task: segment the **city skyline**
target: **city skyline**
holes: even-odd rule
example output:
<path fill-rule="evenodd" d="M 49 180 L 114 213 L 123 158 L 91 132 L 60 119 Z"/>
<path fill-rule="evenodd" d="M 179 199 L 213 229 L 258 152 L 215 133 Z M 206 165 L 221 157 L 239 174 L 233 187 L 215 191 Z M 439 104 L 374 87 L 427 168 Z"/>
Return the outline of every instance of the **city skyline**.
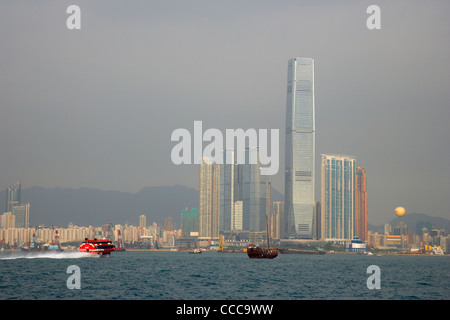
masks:
<path fill-rule="evenodd" d="M 72 188 L 85 187 L 136 193 L 144 187 L 181 184 L 197 189 L 198 165 L 175 166 L 170 162 L 171 132 L 201 119 L 207 128 L 275 128 L 280 130 L 280 168 L 271 185 L 280 192 L 284 192 L 284 148 L 286 84 L 286 60 L 296 56 L 314 57 L 316 64 L 316 155 L 335 152 L 354 155 L 367 170 L 368 208 L 368 222 L 377 225 L 392 219 L 394 207 L 404 206 L 408 213 L 417 212 L 448 218 L 450 214 L 450 178 L 445 161 L 450 157 L 449 132 L 450 103 L 447 91 L 450 83 L 448 31 L 450 27 L 445 13 L 450 9 L 450 4 L 438 1 L 377 2 L 381 9 L 382 22 L 380 31 L 366 28 L 367 4 L 337 1 L 327 4 L 279 2 L 256 2 L 217 4 L 199 1 L 198 6 L 178 2 L 176 11 L 171 4 L 149 2 L 132 6 L 112 5 L 106 10 L 98 4 L 80 1 L 82 28 L 73 32 L 65 27 L 67 5 L 58 3 L 50 4 L 1 2 L 0 36 L 3 41 L 1 113 L 0 122 L 0 186 L 2 190 L 16 181 L 21 181 L 24 189 L 32 186 Z M 316 182 L 315 197 L 318 202 L 320 184 Z M 316 156 L 316 169 L 321 164 Z"/>

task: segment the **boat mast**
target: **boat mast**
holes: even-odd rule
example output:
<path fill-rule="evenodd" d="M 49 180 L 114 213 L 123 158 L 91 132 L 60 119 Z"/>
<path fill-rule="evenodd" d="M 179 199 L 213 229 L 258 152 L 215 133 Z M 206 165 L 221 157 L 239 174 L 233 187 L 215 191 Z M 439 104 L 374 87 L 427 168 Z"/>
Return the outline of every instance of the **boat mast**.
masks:
<path fill-rule="evenodd" d="M 268 249 L 270 249 L 269 246 L 270 241 L 269 238 L 269 231 L 268 222 L 268 218 L 266 214 L 266 221 L 267 237 L 267 243 Z"/>

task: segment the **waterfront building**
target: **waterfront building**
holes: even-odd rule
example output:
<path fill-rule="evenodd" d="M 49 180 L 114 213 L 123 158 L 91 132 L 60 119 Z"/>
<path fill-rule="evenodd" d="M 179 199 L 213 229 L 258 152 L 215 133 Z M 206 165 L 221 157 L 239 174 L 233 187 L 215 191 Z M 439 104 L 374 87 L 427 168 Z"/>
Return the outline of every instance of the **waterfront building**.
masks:
<path fill-rule="evenodd" d="M 321 174 L 321 208 L 322 212 L 321 225 L 321 232 L 322 238 L 330 241 L 343 242 L 353 239 L 356 233 L 355 212 L 355 169 L 356 159 L 352 156 L 329 154 L 322 154 Z"/>
<path fill-rule="evenodd" d="M 0 218 L 0 227 L 3 229 L 15 228 L 15 216 L 11 214 L 13 213 L 11 212 L 6 212 L 1 215 Z"/>
<path fill-rule="evenodd" d="M 359 253 L 363 253 L 367 252 L 367 243 L 363 242 L 358 236 L 355 236 L 350 242 L 345 245 L 345 251 L 348 252 Z"/>
<path fill-rule="evenodd" d="M 125 225 L 123 232 L 122 231 L 123 241 L 126 243 L 133 243 L 138 242 L 139 238 L 139 235 L 138 228 L 131 226 Z"/>
<path fill-rule="evenodd" d="M 314 87 L 314 59 L 297 57 L 289 60 L 288 65 L 286 112 L 285 166 L 285 210 L 287 238 L 302 238 L 311 239 L 313 235 L 313 222 L 315 197 L 314 193 L 315 187 L 315 110 Z"/>
<path fill-rule="evenodd" d="M 6 228 L 0 228 L 0 245 L 21 246 L 28 244 L 31 240 L 34 233 L 38 243 L 47 245 L 53 241 L 55 237 L 55 230 L 59 231 L 59 241 L 64 247 L 66 242 L 73 246 L 73 242 L 80 243 L 86 238 L 92 239 L 96 237 L 98 238 L 102 236 L 104 232 L 104 226 L 96 227 L 91 226 L 87 227 L 81 227 L 70 224 L 68 228 L 51 228 L 39 226 L 32 228 L 16 228 L 12 227 Z M 154 222 L 153 225 L 147 228 L 143 228 L 136 226 L 125 225 L 125 227 L 116 224 L 114 234 L 117 235 L 117 231 L 121 230 L 122 235 L 121 238 L 125 244 L 130 245 L 134 243 L 140 243 L 145 239 L 152 239 L 152 244 L 156 243 L 160 238 L 160 229 Z M 181 237 L 181 230 L 175 230 L 167 233 L 173 241 L 173 236 L 177 237 Z M 119 240 L 116 235 L 113 240 Z M 8 213 L 7 216 L 14 217 Z M 76 249 L 79 246 L 75 244 Z M 1 217 L 3 221 L 3 214 Z"/>
<path fill-rule="evenodd" d="M 403 237 L 405 237 L 402 235 L 386 235 L 386 246 L 389 247 L 402 248 L 403 246 L 404 241 Z"/>
<path fill-rule="evenodd" d="M 377 248 L 382 248 L 386 247 L 386 234 L 380 234 L 377 232 L 374 233 L 370 231 L 368 231 L 368 245 Z"/>
<path fill-rule="evenodd" d="M 361 168 L 356 168 L 355 185 L 355 215 L 356 231 L 356 235 L 363 241 L 367 241 L 367 194 L 366 173 L 365 169 Z"/>
<path fill-rule="evenodd" d="M 182 223 L 181 230 L 182 228 L 182 233 L 181 237 L 185 239 L 194 238 L 194 237 L 198 237 L 199 233 L 199 224 L 198 226 L 199 218 L 199 213 L 197 209 L 193 208 L 189 210 L 189 208 L 186 208 L 182 210 Z"/>

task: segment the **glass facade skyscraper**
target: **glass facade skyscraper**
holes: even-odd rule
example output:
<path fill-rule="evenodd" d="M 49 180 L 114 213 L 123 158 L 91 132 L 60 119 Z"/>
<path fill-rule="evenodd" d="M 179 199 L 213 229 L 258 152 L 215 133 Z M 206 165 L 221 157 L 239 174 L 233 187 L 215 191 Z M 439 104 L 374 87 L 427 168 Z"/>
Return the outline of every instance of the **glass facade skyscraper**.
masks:
<path fill-rule="evenodd" d="M 285 233 L 288 238 L 305 238 L 309 239 L 313 237 L 313 222 L 315 197 L 314 193 L 315 185 L 315 112 L 314 89 L 314 59 L 297 57 L 289 60 L 288 65 L 287 90 L 286 113 L 285 168 L 285 214 L 286 220 Z"/>
<path fill-rule="evenodd" d="M 262 231 L 266 229 L 265 218 L 266 214 L 269 214 L 271 206 L 270 201 L 271 183 L 267 176 L 261 174 L 261 166 L 259 162 L 252 164 L 249 163 L 250 155 L 252 151 L 258 160 L 258 148 L 246 148 L 245 153 L 245 164 L 231 164 L 231 157 L 235 157 L 233 150 L 226 150 L 225 154 L 227 158 L 221 166 L 220 177 L 220 232 L 235 230 Z M 235 211 L 235 206 L 239 207 Z"/>
<path fill-rule="evenodd" d="M 243 226 L 244 230 L 257 231 L 265 230 L 266 200 L 267 202 L 267 185 L 266 187 L 267 176 L 261 176 L 259 163 L 255 164 L 250 164 L 249 159 L 252 152 L 257 155 L 258 153 L 257 148 L 246 148 L 246 163 L 241 165 L 242 169 L 242 183 L 243 205 Z M 259 157 L 255 156 L 258 160 Z"/>
<path fill-rule="evenodd" d="M 354 157 L 350 156 L 329 154 L 322 155 L 321 176 L 321 201 L 322 217 L 321 221 L 322 225 L 322 239 L 336 241 L 340 241 L 351 240 L 356 234 L 355 207 L 355 187 L 356 189 L 355 179 L 356 161 Z"/>

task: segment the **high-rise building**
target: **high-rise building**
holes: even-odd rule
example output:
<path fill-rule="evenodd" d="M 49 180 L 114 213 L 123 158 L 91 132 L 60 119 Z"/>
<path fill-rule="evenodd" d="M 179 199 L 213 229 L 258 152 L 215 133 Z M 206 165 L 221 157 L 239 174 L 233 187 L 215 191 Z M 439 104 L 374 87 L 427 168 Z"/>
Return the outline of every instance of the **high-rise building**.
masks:
<path fill-rule="evenodd" d="M 243 230 L 243 201 L 237 201 L 235 202 L 234 203 L 233 212 L 231 229 L 237 231 Z"/>
<path fill-rule="evenodd" d="M 198 230 L 199 217 L 199 213 L 197 209 L 195 208 L 190 209 L 190 211 L 187 207 L 186 209 L 182 210 L 182 238 L 187 239 L 191 238 L 198 237 L 199 233 Z"/>
<path fill-rule="evenodd" d="M 147 227 L 146 224 L 146 216 L 144 215 L 140 215 L 139 218 L 139 225 L 141 228 L 145 228 Z"/>
<path fill-rule="evenodd" d="M 3 229 L 15 228 L 15 216 L 10 212 L 5 212 L 4 214 L 0 216 L 0 227 Z"/>
<path fill-rule="evenodd" d="M 220 167 L 220 233 L 235 230 L 243 230 L 259 232 L 265 230 L 265 216 L 270 215 L 271 209 L 271 183 L 267 176 L 261 175 L 261 166 L 259 162 L 255 163 L 250 163 L 250 154 L 254 152 L 255 158 L 259 160 L 258 153 L 258 148 L 246 148 L 245 153 L 245 163 L 241 164 L 237 164 L 231 160 L 234 158 L 234 152 L 229 150 L 223 154 L 225 154 L 224 164 Z M 237 205 L 237 209 L 233 208 Z"/>
<path fill-rule="evenodd" d="M 356 231 L 356 235 L 363 241 L 367 241 L 367 192 L 366 177 L 366 173 L 365 169 L 361 168 L 356 168 L 355 187 L 356 187 L 355 196 L 355 213 Z"/>
<path fill-rule="evenodd" d="M 285 238 L 284 231 L 284 224 L 285 226 L 284 219 L 284 202 L 280 201 L 274 201 L 272 206 L 271 225 L 272 228 L 271 237 L 277 239 Z"/>
<path fill-rule="evenodd" d="M 355 214 L 355 181 L 356 159 L 351 156 L 328 154 L 323 154 L 321 168 L 321 208 L 322 212 L 321 223 L 321 237 L 326 240 L 339 241 L 351 240 L 355 235 L 356 231 Z"/>
<path fill-rule="evenodd" d="M 318 202 L 315 202 L 315 206 L 314 223 L 313 222 L 314 230 L 314 239 L 318 239 L 317 240 L 321 239 L 321 205 L 320 201 L 316 201 Z"/>
<path fill-rule="evenodd" d="M 315 111 L 314 88 L 314 59 L 297 57 L 288 61 L 286 115 L 285 165 L 285 215 L 287 222 L 286 229 L 288 238 L 313 238 L 313 221 L 315 197 L 314 193 L 315 185 Z"/>
<path fill-rule="evenodd" d="M 15 216 L 15 227 L 18 228 L 29 228 L 29 222 L 30 203 L 14 205 L 13 204 L 11 214 Z"/>
<path fill-rule="evenodd" d="M 212 159 L 207 157 L 203 157 L 200 166 L 199 191 L 199 240 L 219 240 L 219 231 L 220 199 L 220 165 L 213 163 Z"/>
<path fill-rule="evenodd" d="M 242 170 L 242 179 L 240 182 L 242 186 L 243 216 L 243 229 L 248 231 L 257 232 L 266 230 L 266 215 L 270 214 L 271 207 L 268 201 L 268 196 L 270 196 L 270 191 L 271 185 L 268 176 L 260 174 L 261 165 L 259 163 L 253 164 L 249 163 L 250 155 L 253 152 L 258 153 L 258 149 L 252 149 L 246 148 L 246 163 L 239 165 Z"/>
<path fill-rule="evenodd" d="M 234 150 L 227 150 L 224 153 L 224 160 L 221 166 L 220 171 L 220 221 L 219 230 L 222 234 L 225 231 L 234 230 L 233 215 L 235 202 L 243 199 L 240 194 L 239 171 L 239 166 L 234 161 Z"/>
<path fill-rule="evenodd" d="M 12 206 L 15 205 L 21 204 L 21 185 L 18 181 L 17 183 L 11 185 L 7 187 L 6 192 L 6 212 L 11 212 L 12 210 Z"/>
<path fill-rule="evenodd" d="M 174 230 L 174 225 L 173 218 L 170 216 L 164 220 L 164 231 L 171 232 L 175 231 Z"/>

